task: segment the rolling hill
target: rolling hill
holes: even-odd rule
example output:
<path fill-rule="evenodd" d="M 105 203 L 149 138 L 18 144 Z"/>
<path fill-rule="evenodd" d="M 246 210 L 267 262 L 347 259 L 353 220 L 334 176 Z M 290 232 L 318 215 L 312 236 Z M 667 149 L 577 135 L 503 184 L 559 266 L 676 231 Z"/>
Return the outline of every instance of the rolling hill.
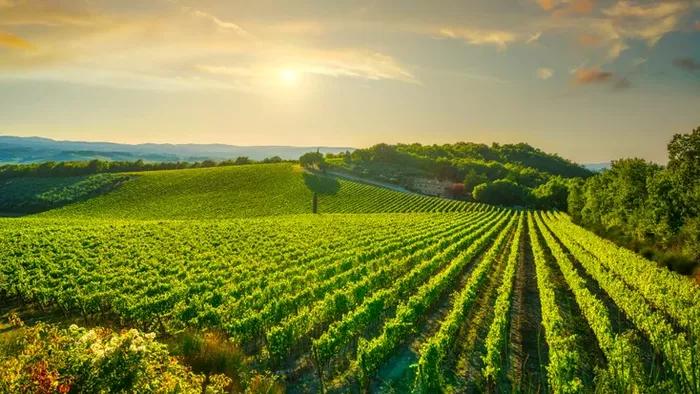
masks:
<path fill-rule="evenodd" d="M 117 188 L 105 194 L 39 214 L 43 217 L 54 217 L 130 219 L 214 219 L 312 213 L 312 191 L 307 184 L 315 177 L 303 171 L 299 166 L 285 163 L 144 172 L 135 173 Z M 462 211 L 471 209 L 480 205 L 398 192 L 378 187 L 341 179 L 324 177 L 326 186 L 319 196 L 319 213 L 433 212 Z"/>

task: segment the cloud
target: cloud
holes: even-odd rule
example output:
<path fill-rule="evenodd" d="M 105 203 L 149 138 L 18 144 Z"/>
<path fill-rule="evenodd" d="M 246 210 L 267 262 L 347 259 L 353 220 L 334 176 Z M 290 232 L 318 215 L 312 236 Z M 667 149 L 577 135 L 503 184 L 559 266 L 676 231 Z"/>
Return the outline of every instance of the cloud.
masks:
<path fill-rule="evenodd" d="M 317 56 L 311 57 L 315 64 L 308 65 L 303 71 L 311 73 L 335 77 L 354 77 L 375 80 L 394 80 L 413 83 L 419 83 L 413 74 L 397 63 L 393 57 L 380 53 L 363 50 L 341 50 L 339 51 L 326 51 L 318 52 Z"/>
<path fill-rule="evenodd" d="M 596 0 L 537 0 L 537 2 L 542 9 L 548 12 L 550 12 L 555 16 L 584 15 L 592 13 L 596 4 Z"/>
<path fill-rule="evenodd" d="M 557 5 L 558 1 L 556 0 L 537 0 L 537 2 L 540 6 L 540 7 L 546 11 L 550 11 L 554 9 Z"/>
<path fill-rule="evenodd" d="M 580 86 L 589 85 L 607 85 L 616 90 L 624 90 L 631 87 L 631 82 L 627 77 L 614 74 L 613 72 L 604 71 L 597 67 L 591 67 L 587 68 L 581 67 L 572 71 L 573 77 L 573 83 Z"/>
<path fill-rule="evenodd" d="M 647 58 L 639 57 L 632 60 L 632 62 L 633 66 L 637 67 L 647 62 L 648 60 Z"/>
<path fill-rule="evenodd" d="M 572 0 L 567 2 L 564 2 L 564 6 L 557 9 L 553 12 L 554 17 L 555 16 L 586 15 L 591 14 L 595 8 L 596 2 L 595 0 Z"/>
<path fill-rule="evenodd" d="M 217 17 L 208 13 L 198 10 L 186 8 L 186 9 L 190 10 L 195 17 L 206 19 L 222 30 L 231 31 L 235 32 L 235 33 L 245 37 L 249 37 L 252 35 L 235 23 L 226 21 L 223 21 Z"/>
<path fill-rule="evenodd" d="M 4 47 L 14 49 L 22 49 L 26 50 L 28 49 L 32 49 L 35 47 L 31 43 L 24 39 L 10 33 L 0 31 L 0 47 Z"/>
<path fill-rule="evenodd" d="M 613 88 L 617 90 L 622 90 L 627 89 L 631 87 L 631 83 L 628 78 L 624 77 L 619 77 L 621 78 L 617 78 L 615 82 L 614 80 Z"/>
<path fill-rule="evenodd" d="M 506 49 L 508 45 L 518 40 L 518 35 L 514 32 L 503 30 L 492 30 L 469 28 L 444 28 L 440 30 L 440 34 L 445 37 L 456 39 L 461 39 L 471 45 L 491 45 L 495 46 L 500 50 Z"/>
<path fill-rule="evenodd" d="M 49 2 L 37 0 L 14 2 L 0 0 L 0 26 L 20 26 L 27 34 L 27 41 L 6 33 L 0 33 L 0 47 L 28 48 L 33 44 L 39 48 L 31 52 L 14 51 L 3 53 L 0 68 L 5 76 L 24 79 L 61 81 L 129 89 L 232 89 L 264 94 L 270 83 L 278 84 L 279 70 L 289 67 L 302 74 L 371 80 L 391 80 L 420 85 L 418 78 L 395 57 L 377 50 L 350 45 L 344 41 L 342 46 L 335 46 L 332 40 L 320 43 L 307 39 L 309 35 L 321 35 L 328 26 L 336 31 L 349 25 L 330 26 L 322 21 L 245 19 L 243 24 L 207 10 L 180 6 L 178 2 L 167 0 L 154 1 L 137 8 L 123 7 L 118 3 L 96 2 Z"/>
<path fill-rule="evenodd" d="M 295 56 L 285 56 L 285 61 L 278 64 L 263 63 L 241 66 L 228 66 L 199 65 L 195 68 L 202 72 L 215 75 L 224 75 L 245 84 L 255 85 L 265 84 L 271 80 L 275 80 L 281 71 L 285 69 L 291 69 L 300 74 L 317 75 L 337 78 L 344 77 L 372 80 L 392 80 L 410 83 L 420 84 L 414 75 L 396 62 L 394 58 L 384 54 L 362 50 L 306 50 L 298 49 Z"/>
<path fill-rule="evenodd" d="M 699 20 L 695 22 L 694 26 L 693 26 L 695 30 L 700 31 L 700 20 Z"/>
<path fill-rule="evenodd" d="M 603 42 L 603 38 L 598 35 L 589 33 L 583 33 L 578 36 L 578 42 L 581 46 L 591 48 L 599 47 Z"/>
<path fill-rule="evenodd" d="M 109 24 L 109 18 L 92 11 L 87 8 L 83 2 L 62 2 L 34 0 L 25 0 L 17 2 L 4 0 L 0 0 L 0 7 L 2 11 L 0 14 L 0 25 L 9 26 L 48 27 L 65 27 L 69 26 L 78 27 L 104 27 Z"/>
<path fill-rule="evenodd" d="M 550 68 L 542 67 L 543 68 L 538 68 L 536 72 L 537 76 L 537 78 L 542 80 L 546 80 L 550 78 L 554 75 L 554 71 Z"/>
<path fill-rule="evenodd" d="M 541 37 L 542 36 L 542 32 L 537 32 L 533 34 L 524 42 L 527 44 L 531 44 L 538 41 Z"/>
<path fill-rule="evenodd" d="M 613 6 L 605 9 L 601 12 L 609 18 L 612 26 L 617 34 L 624 38 L 639 39 L 647 42 L 648 46 L 653 46 L 666 34 L 678 29 L 682 16 L 690 10 L 690 3 L 686 1 L 669 1 L 640 4 L 630 1 L 619 1 Z"/>
<path fill-rule="evenodd" d="M 551 32 L 553 36 L 573 36 L 576 44 L 585 49 L 588 56 L 594 57 L 593 62 L 602 63 L 616 59 L 636 40 L 644 42 L 647 46 L 652 47 L 667 34 L 689 28 L 693 23 L 687 19 L 694 8 L 694 2 L 687 0 L 641 1 L 619 0 L 606 2 L 602 7 L 593 1 L 583 2 L 571 0 L 540 2 L 540 7 L 546 6 L 551 17 L 536 21 L 534 25 L 546 33 Z"/>
<path fill-rule="evenodd" d="M 700 61 L 696 61 L 695 59 L 688 57 L 678 58 L 673 61 L 673 65 L 681 69 L 691 72 L 696 72 L 700 71 Z"/>
<path fill-rule="evenodd" d="M 579 85 L 603 83 L 610 81 L 614 75 L 610 72 L 603 71 L 598 68 L 577 68 L 574 73 L 574 82 Z"/>

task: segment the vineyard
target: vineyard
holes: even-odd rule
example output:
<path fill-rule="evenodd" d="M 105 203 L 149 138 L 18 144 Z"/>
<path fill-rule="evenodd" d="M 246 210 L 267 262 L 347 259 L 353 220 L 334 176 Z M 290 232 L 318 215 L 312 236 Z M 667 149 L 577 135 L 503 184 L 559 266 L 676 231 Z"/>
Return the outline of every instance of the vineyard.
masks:
<path fill-rule="evenodd" d="M 282 195 L 270 197 L 272 209 L 288 215 L 207 220 L 221 213 L 244 203 L 231 197 L 188 220 L 178 220 L 195 211 L 206 190 L 223 194 L 225 187 L 203 187 L 211 172 L 228 171 L 231 177 L 245 177 L 246 168 L 172 171 L 145 175 L 106 195 L 34 217 L 0 220 L 0 304 L 90 325 L 108 323 L 117 327 L 133 327 L 165 338 L 190 328 L 220 332 L 246 352 L 253 368 L 281 376 L 289 392 L 389 391 L 431 393 L 443 391 L 638 392 L 700 392 L 700 292 L 695 284 L 577 226 L 564 214 L 518 211 L 398 193 L 346 181 L 320 206 L 328 212 L 363 212 L 316 215 L 297 214 L 308 208 L 309 193 L 293 203 Z M 158 181 L 183 192 L 158 202 Z M 261 167 L 272 173 L 296 171 L 290 165 Z M 272 182 L 290 192 L 298 180 Z"/>
<path fill-rule="evenodd" d="M 43 213 L 43 217 L 125 219 L 214 219 L 312 213 L 312 191 L 308 186 L 310 174 L 306 173 L 297 165 L 282 163 L 164 171 L 152 171 L 129 174 L 131 178 L 115 190 L 94 198 Z M 329 178 L 319 196 L 319 213 L 374 213 L 397 212 L 442 212 L 465 211 L 473 208 L 476 204 L 419 195 L 409 195 L 399 192 L 337 178 Z"/>

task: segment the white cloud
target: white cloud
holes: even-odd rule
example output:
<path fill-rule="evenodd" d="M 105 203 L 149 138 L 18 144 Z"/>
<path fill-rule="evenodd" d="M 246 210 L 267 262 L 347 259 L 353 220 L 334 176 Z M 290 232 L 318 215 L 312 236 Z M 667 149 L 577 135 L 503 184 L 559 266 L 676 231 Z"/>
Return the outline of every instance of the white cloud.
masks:
<path fill-rule="evenodd" d="M 419 82 L 412 73 L 397 63 L 395 59 L 385 54 L 360 50 L 345 50 L 327 51 L 298 49 L 293 56 L 286 54 L 280 57 L 285 61 L 271 61 L 242 66 L 218 65 L 198 65 L 195 69 L 204 73 L 229 77 L 239 82 L 252 85 L 260 85 L 265 84 L 277 77 L 282 69 L 290 69 L 300 74 L 317 75 L 338 78 L 342 77 L 357 78 L 372 80 L 393 80 L 418 84 Z"/>
<path fill-rule="evenodd" d="M 489 30 L 470 28 L 444 28 L 440 30 L 440 34 L 445 37 L 464 40 L 466 42 L 471 45 L 491 45 L 495 46 L 500 50 L 506 49 L 508 45 L 518 40 L 518 35 L 514 32 L 503 30 Z"/>
<path fill-rule="evenodd" d="M 229 30 L 234 32 L 242 36 L 250 37 L 252 35 L 238 25 L 232 22 L 223 21 L 217 17 L 202 11 L 198 10 L 191 10 L 192 14 L 197 17 L 205 19 L 211 21 L 214 25 L 223 30 Z"/>
<path fill-rule="evenodd" d="M 546 80 L 550 78 L 554 75 L 554 70 L 550 68 L 542 67 L 538 68 L 536 72 L 537 78 L 542 80 Z"/>
<path fill-rule="evenodd" d="M 690 2 L 678 1 L 659 2 L 644 4 L 640 4 L 630 1 L 620 1 L 613 6 L 602 11 L 609 19 L 612 27 L 616 33 L 625 38 L 638 39 L 646 41 L 648 45 L 652 46 L 667 33 L 678 30 L 681 18 L 690 8 Z"/>
<path fill-rule="evenodd" d="M 537 32 L 533 34 L 526 40 L 526 44 L 530 44 L 538 41 L 542 35 L 542 32 Z"/>

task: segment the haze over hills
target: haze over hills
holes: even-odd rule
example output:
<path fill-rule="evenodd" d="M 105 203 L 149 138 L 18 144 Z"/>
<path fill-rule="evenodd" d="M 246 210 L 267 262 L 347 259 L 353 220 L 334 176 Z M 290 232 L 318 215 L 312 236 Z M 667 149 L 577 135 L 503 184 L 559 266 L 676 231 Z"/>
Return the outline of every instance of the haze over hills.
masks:
<path fill-rule="evenodd" d="M 608 169 L 610 168 L 611 164 L 610 162 L 602 162 L 600 163 L 589 163 L 583 164 L 584 167 L 590 171 L 599 172 L 603 170 Z"/>
<path fill-rule="evenodd" d="M 243 146 L 223 144 L 179 144 L 157 143 L 132 144 L 105 142 L 55 140 L 42 137 L 24 137 L 0 135 L 0 164 L 37 163 L 47 161 L 81 161 L 94 159 L 120 161 L 131 161 L 140 160 L 155 162 L 218 160 L 234 158 L 240 156 L 246 156 L 254 160 L 262 160 L 269 157 L 278 156 L 285 160 L 294 160 L 304 153 L 318 149 L 323 153 L 336 153 L 355 150 L 355 147 L 305 146 L 268 145 L 250 146 Z M 584 167 L 592 171 L 599 171 L 610 166 L 609 161 L 600 163 L 583 163 Z"/>
<path fill-rule="evenodd" d="M 61 141 L 38 137 L 0 136 L 0 163 L 33 163 L 45 161 L 76 161 L 97 159 L 104 160 L 133 161 L 137 160 L 165 162 L 184 161 L 220 160 L 234 158 L 240 156 L 246 156 L 254 160 L 260 160 L 274 156 L 278 156 L 286 160 L 294 160 L 304 153 L 317 150 L 323 153 L 335 153 L 355 150 L 350 147 L 335 147 L 261 146 L 240 146 L 221 144 L 159 144 L 155 143 L 137 144 L 127 144 L 107 142 Z"/>

